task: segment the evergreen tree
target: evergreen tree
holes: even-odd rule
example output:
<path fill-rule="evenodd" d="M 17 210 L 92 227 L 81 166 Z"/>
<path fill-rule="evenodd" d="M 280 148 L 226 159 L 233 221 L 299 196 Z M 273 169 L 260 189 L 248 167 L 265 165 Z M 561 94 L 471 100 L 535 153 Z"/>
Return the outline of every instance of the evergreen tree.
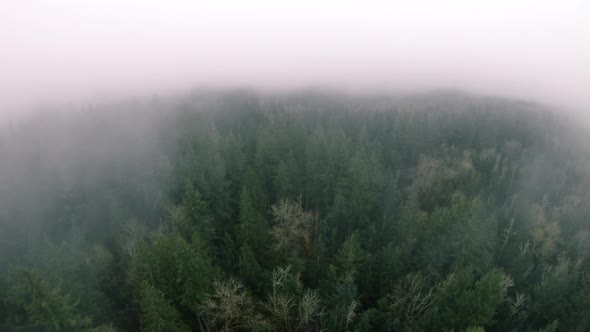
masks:
<path fill-rule="evenodd" d="M 163 293 L 144 280 L 139 287 L 138 298 L 141 314 L 141 327 L 142 331 L 157 332 L 163 332 L 167 331 L 176 332 L 190 331 L 190 329 L 186 326 L 184 324 L 179 313 L 165 298 Z"/>
<path fill-rule="evenodd" d="M 78 309 L 78 301 L 71 299 L 70 295 L 64 292 L 58 287 L 52 286 L 46 281 L 41 278 L 36 271 L 20 269 L 15 272 L 14 278 L 16 279 L 11 292 L 11 301 L 26 310 L 27 320 L 34 325 L 36 329 L 44 329 L 52 331 L 73 331 L 90 330 L 92 322 L 92 318 L 81 314 Z"/>

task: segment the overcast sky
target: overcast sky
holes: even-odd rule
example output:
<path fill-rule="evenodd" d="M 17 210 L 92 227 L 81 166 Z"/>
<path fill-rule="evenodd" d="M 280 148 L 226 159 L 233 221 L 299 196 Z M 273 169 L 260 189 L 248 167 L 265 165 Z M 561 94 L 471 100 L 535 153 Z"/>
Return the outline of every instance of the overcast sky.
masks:
<path fill-rule="evenodd" d="M 484 93 L 521 97 L 590 111 L 590 1 L 495 0 L 491 1 L 464 0 L 428 1 L 288 1 L 74 0 L 0 0 L 0 113 L 13 115 L 39 103 L 90 102 L 99 98 L 113 99 L 184 91 L 202 85 L 223 87 L 294 88 L 308 86 L 328 86 L 347 89 L 378 90 L 453 88 Z"/>

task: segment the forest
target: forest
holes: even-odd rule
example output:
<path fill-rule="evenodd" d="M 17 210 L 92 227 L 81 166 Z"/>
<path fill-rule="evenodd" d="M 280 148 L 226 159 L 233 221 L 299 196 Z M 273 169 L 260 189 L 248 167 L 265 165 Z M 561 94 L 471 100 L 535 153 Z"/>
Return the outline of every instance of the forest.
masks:
<path fill-rule="evenodd" d="M 198 91 L 184 96 L 148 98 L 45 111 L 0 129 L 0 331 L 457 331 L 589 331 L 590 325 L 590 159 L 586 130 L 550 107 L 530 102 L 449 92 L 397 96 L 305 91 L 281 94 L 240 90 L 219 92 Z"/>

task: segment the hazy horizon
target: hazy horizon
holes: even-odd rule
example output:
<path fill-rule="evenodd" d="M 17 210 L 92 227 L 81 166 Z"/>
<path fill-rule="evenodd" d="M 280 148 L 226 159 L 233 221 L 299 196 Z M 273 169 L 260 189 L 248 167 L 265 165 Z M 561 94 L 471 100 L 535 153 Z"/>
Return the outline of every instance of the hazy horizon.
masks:
<path fill-rule="evenodd" d="M 590 83 L 590 24 L 583 21 L 590 9 L 590 5 L 582 1 L 497 1 L 492 4 L 472 1 L 415 1 L 410 4 L 327 2 L 300 1 L 293 3 L 258 1 L 243 3 L 227 1 L 205 4 L 189 1 L 90 1 L 56 0 L 52 1 L 8 1 L 0 13 L 0 40 L 3 51 L 0 63 L 0 114 L 4 119 L 23 114 L 40 105 L 82 104 L 100 101 L 179 93 L 202 87 L 225 88 L 244 87 L 262 90 L 280 91 L 310 87 L 322 87 L 358 92 L 391 92 L 451 89 L 537 101 L 575 110 L 585 115 L 590 106 L 590 94 L 585 92 Z"/>
<path fill-rule="evenodd" d="M 204 331 L 489 331 L 590 331 L 590 144 L 590 1 L 509 0 L 319 1 L 77 0 L 0 0 L 0 305 L 0 331 L 173 332 Z"/>

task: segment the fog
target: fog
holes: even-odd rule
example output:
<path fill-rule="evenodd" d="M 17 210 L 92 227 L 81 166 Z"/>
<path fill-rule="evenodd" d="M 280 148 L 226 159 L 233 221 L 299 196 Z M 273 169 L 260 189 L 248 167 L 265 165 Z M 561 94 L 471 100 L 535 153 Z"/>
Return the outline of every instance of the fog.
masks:
<path fill-rule="evenodd" d="M 266 1 L 218 1 L 214 3 L 193 1 L 116 0 L 88 1 L 69 0 L 37 1 L 30 0 L 18 1 L 3 1 L 0 13 L 0 110 L 3 119 L 13 118 L 40 106 L 71 104 L 91 104 L 99 101 L 172 94 L 202 87 L 250 87 L 269 90 L 284 90 L 313 86 L 336 88 L 351 91 L 408 91 L 447 88 L 540 101 L 584 113 L 590 103 L 590 24 L 587 20 L 590 6 L 587 1 L 428 1 L 386 2 L 298 1 L 288 2 Z"/>
<path fill-rule="evenodd" d="M 581 1 L 473 1 L 343 2 L 217 1 L 209 5 L 198 1 L 108 0 L 4 0 L 0 8 L 0 331 L 180 331 L 590 331 L 590 145 L 590 93 L 590 24 L 586 22 L 590 6 Z"/>

